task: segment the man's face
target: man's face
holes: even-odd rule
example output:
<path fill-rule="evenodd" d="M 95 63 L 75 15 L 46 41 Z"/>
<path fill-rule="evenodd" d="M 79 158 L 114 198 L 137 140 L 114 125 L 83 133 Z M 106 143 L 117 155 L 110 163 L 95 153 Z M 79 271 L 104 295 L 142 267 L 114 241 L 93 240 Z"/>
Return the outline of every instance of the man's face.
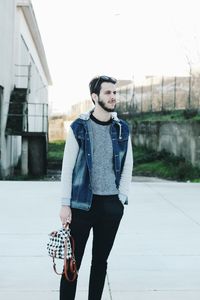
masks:
<path fill-rule="evenodd" d="M 115 110 L 116 104 L 116 88 L 115 84 L 108 82 L 104 82 L 101 84 L 101 88 L 100 93 L 98 99 L 98 103 L 104 110 L 108 112 L 112 112 Z"/>

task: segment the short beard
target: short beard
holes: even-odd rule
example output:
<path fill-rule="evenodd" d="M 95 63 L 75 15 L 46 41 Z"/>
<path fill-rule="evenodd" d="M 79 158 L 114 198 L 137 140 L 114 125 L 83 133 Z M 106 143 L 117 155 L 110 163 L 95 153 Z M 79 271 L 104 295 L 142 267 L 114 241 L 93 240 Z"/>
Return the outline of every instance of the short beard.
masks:
<path fill-rule="evenodd" d="M 107 108 L 104 102 L 99 99 L 98 98 L 98 103 L 101 107 L 101 108 L 107 112 L 114 112 L 115 110 L 116 104 L 115 107 L 113 109 L 109 108 Z"/>

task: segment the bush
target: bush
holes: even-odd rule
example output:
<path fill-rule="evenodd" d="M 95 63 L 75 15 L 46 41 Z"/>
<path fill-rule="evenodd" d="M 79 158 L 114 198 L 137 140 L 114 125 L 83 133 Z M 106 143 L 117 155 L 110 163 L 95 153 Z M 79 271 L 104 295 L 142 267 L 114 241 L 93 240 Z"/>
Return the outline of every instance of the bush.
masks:
<path fill-rule="evenodd" d="M 64 148 L 65 144 L 65 141 L 64 141 L 60 140 L 62 141 L 58 141 L 50 142 L 48 145 L 48 161 L 53 161 L 51 160 L 57 161 L 61 161 L 63 157 Z"/>
<path fill-rule="evenodd" d="M 187 119 L 191 119 L 198 115 L 198 110 L 196 109 L 187 109 L 189 110 L 185 110 L 183 113 L 184 117 Z"/>
<path fill-rule="evenodd" d="M 143 147 L 134 147 L 134 168 L 133 175 L 148 176 L 154 176 L 173 180 L 182 181 L 198 181 L 198 178 L 200 178 L 200 169 L 196 167 L 193 167 L 191 163 L 185 161 L 185 157 L 178 157 L 170 153 L 165 150 L 159 152 L 155 152 L 154 150 Z"/>

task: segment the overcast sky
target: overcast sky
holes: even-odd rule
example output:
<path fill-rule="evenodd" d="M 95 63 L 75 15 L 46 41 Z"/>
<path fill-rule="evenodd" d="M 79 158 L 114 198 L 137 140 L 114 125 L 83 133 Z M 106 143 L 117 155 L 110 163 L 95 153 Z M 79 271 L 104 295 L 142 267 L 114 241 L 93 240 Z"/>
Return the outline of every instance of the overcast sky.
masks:
<path fill-rule="evenodd" d="M 89 97 L 88 83 L 92 77 L 100 74 L 113 76 L 119 79 L 139 79 L 146 75 L 187 75 L 189 69 L 186 56 L 190 58 L 193 65 L 200 62 L 200 22 L 198 0 L 169 0 L 165 1 L 157 0 L 77 0 L 70 1 L 62 0 L 55 1 L 43 0 L 32 0 L 34 10 L 44 45 L 51 74 L 53 81 L 53 85 L 50 89 L 49 99 L 53 106 L 54 111 L 67 112 L 72 104 Z"/>

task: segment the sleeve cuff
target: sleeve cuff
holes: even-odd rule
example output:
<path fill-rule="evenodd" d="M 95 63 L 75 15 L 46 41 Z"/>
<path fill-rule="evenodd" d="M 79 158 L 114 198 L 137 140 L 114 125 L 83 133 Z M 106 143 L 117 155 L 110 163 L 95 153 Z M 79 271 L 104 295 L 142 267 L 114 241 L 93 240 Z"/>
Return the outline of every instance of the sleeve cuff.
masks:
<path fill-rule="evenodd" d="M 127 195 L 123 194 L 124 193 L 119 193 L 118 197 L 119 195 L 119 200 L 124 204 L 128 204 L 128 199 Z"/>
<path fill-rule="evenodd" d="M 71 202 L 69 198 L 61 198 L 61 205 L 65 205 L 70 206 L 70 202 Z"/>

